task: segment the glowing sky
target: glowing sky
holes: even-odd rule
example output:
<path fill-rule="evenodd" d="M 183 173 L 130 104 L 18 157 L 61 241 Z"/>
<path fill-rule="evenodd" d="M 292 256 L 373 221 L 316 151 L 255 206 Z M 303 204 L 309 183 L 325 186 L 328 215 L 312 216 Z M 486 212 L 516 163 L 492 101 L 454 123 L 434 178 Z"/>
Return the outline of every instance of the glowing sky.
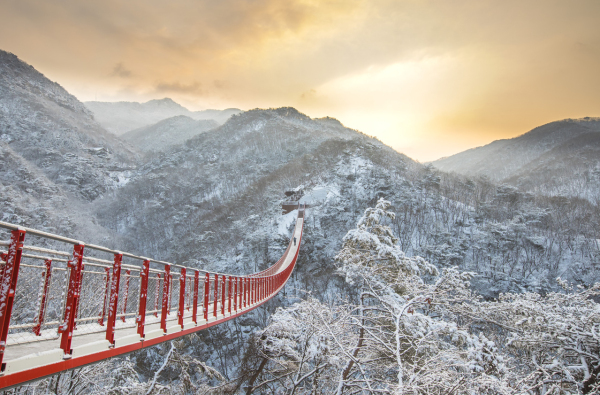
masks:
<path fill-rule="evenodd" d="M 191 109 L 238 107 L 242 109 L 292 106 L 312 117 L 333 116 L 348 126 L 375 136 L 401 152 L 425 162 L 495 140 L 519 135 L 534 127 L 557 119 L 600 116 L 600 0 L 558 0 L 471 0 L 395 0 L 171 0 L 101 0 L 0 0 L 0 48 L 14 53 L 83 101 L 140 101 L 169 97 Z"/>

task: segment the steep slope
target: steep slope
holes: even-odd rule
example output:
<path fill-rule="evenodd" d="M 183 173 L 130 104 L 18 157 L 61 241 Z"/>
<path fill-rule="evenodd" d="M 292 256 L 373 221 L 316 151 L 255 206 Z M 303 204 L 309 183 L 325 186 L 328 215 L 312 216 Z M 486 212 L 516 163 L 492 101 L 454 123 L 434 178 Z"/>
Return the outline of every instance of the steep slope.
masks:
<path fill-rule="evenodd" d="M 594 178 L 590 176 L 600 168 L 600 141 L 597 137 L 600 133 L 600 118 L 586 118 L 577 120 L 569 119 L 550 123 L 539 127 L 521 136 L 511 139 L 495 141 L 485 146 L 472 149 L 431 163 L 436 167 L 444 171 L 451 171 L 472 176 L 486 176 L 495 182 L 505 182 L 517 185 L 527 190 L 555 194 L 563 194 L 588 198 L 595 195 L 599 186 Z"/>
<path fill-rule="evenodd" d="M 213 129 L 220 125 L 214 120 L 195 120 L 189 117 L 182 115 L 168 118 L 155 124 L 130 131 L 120 136 L 123 139 L 129 142 L 138 149 L 145 152 L 149 152 L 164 151 L 173 146 L 181 143 L 195 136 L 208 130 Z"/>
<path fill-rule="evenodd" d="M 377 141 L 350 129 L 331 119 L 314 120 L 289 107 L 272 110 L 253 110 L 233 117 L 221 127 L 197 136 L 165 155 L 158 155 L 150 162 L 142 167 L 129 184 L 119 191 L 117 199 L 105 200 L 106 205 L 98 211 L 103 224 L 132 238 L 132 248 L 148 251 L 164 258 L 184 260 L 227 254 L 247 237 L 242 226 L 251 217 L 259 218 L 269 212 L 264 221 L 251 221 L 257 232 L 264 234 L 262 228 L 280 217 L 280 200 L 284 198 L 283 190 L 303 184 L 315 185 L 337 167 L 346 150 L 361 152 L 375 151 L 374 156 L 389 155 L 380 165 L 385 167 L 405 167 L 409 159 Z M 349 171 L 359 171 L 374 159 L 356 159 Z M 231 261 L 226 269 L 244 271 Z"/>
<path fill-rule="evenodd" d="M 32 168 L 65 191 L 86 200 L 93 200 L 117 184 L 121 173 L 133 164 L 134 152 L 95 122 L 91 113 L 85 106 L 56 83 L 51 81 L 12 54 L 0 50 L 0 142 L 2 151 L 18 156 Z M 4 172 L 0 176 L 0 183 L 8 183 L 4 177 L 8 174 Z"/>
<path fill-rule="evenodd" d="M 596 203 L 600 203 L 600 127 L 599 130 L 580 134 L 556 146 L 525 165 L 515 174 L 503 180 L 527 191 L 555 196 L 559 195 L 581 197 Z"/>
<path fill-rule="evenodd" d="M 187 109 L 169 98 L 165 98 L 158 100 L 151 100 L 145 103 L 131 102 L 99 102 L 95 101 L 85 102 L 85 106 L 94 114 L 95 119 L 109 131 L 117 135 L 121 135 L 127 132 L 154 124 L 165 119 L 181 115 L 184 115 L 196 120 L 214 120 L 220 124 L 224 123 L 230 116 L 242 112 L 238 109 L 191 111 Z"/>

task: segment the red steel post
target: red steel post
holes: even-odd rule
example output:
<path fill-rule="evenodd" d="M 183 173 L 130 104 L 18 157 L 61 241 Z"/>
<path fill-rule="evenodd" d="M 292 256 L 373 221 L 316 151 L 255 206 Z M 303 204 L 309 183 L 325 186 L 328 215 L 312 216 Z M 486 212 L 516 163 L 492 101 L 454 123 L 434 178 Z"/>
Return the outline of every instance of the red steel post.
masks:
<path fill-rule="evenodd" d="M 243 278 L 239 277 L 237 279 L 237 293 L 236 291 L 237 299 L 236 297 L 237 303 L 237 309 L 240 310 L 242 309 L 242 288 L 243 290 L 242 283 L 242 279 Z"/>
<path fill-rule="evenodd" d="M 121 317 L 122 321 L 122 322 L 126 322 L 126 317 L 128 296 L 130 280 L 131 276 L 131 270 L 127 269 L 126 272 L 125 287 L 124 292 L 123 307 L 122 312 L 123 316 Z"/>
<path fill-rule="evenodd" d="M 204 320 L 208 321 L 209 298 L 210 290 L 210 277 L 209 273 L 206 273 L 205 277 L 204 292 L 204 302 L 203 306 Z"/>
<path fill-rule="evenodd" d="M 136 319 L 137 323 L 137 332 L 141 338 L 145 338 L 145 321 L 147 305 L 149 274 L 150 264 L 150 260 L 144 260 L 142 265 L 142 269 L 140 272 L 140 289 L 139 304 L 138 315 Z"/>
<path fill-rule="evenodd" d="M 238 300 L 238 280 L 240 280 L 236 277 L 234 277 L 234 287 L 233 294 L 234 298 L 233 303 L 233 308 L 235 312 L 237 312 Z"/>
<path fill-rule="evenodd" d="M 228 313 L 231 314 L 232 308 L 232 276 L 229 276 L 228 279 Z"/>
<path fill-rule="evenodd" d="M 221 315 L 225 316 L 225 311 L 226 283 L 227 276 L 223 275 L 221 277 Z"/>
<path fill-rule="evenodd" d="M 173 275 L 169 272 L 168 278 L 169 280 L 169 289 L 168 308 L 168 315 L 170 315 L 171 311 L 172 303 L 172 299 L 173 295 L 171 291 L 172 290 L 173 280 Z"/>
<path fill-rule="evenodd" d="M 199 275 L 199 271 L 195 269 L 194 274 L 193 292 L 192 311 L 192 319 L 195 324 L 197 324 L 197 313 L 198 307 Z"/>
<path fill-rule="evenodd" d="M 16 288 L 25 234 L 25 230 L 13 230 L 11 233 L 11 239 L 6 258 L 6 262 L 3 266 L 0 279 L 0 365 L 2 362 L 5 349 Z"/>
<path fill-rule="evenodd" d="M 74 245 L 73 258 L 67 263 L 70 270 L 69 284 L 67 294 L 67 299 L 65 307 L 63 323 L 58 327 L 58 333 L 62 333 L 60 346 L 63 350 L 65 359 L 70 358 L 72 351 L 71 346 L 73 334 L 75 327 L 75 319 L 80 297 L 81 286 L 82 262 L 83 259 L 84 245 Z"/>
<path fill-rule="evenodd" d="M 180 290 L 178 310 L 178 323 L 183 329 L 184 323 L 183 324 L 184 318 L 185 301 L 186 279 L 186 268 L 181 268 L 180 276 L 179 280 L 180 284 Z"/>
<path fill-rule="evenodd" d="M 219 289 L 218 274 L 215 274 L 214 281 L 214 293 L 213 310 L 213 314 L 215 318 L 217 315 L 218 295 L 219 295 L 218 290 Z"/>
<path fill-rule="evenodd" d="M 45 263 L 45 270 L 41 297 L 40 301 L 39 312 L 36 325 L 34 326 L 33 331 L 36 336 L 41 336 L 41 327 L 44 321 L 45 311 L 47 303 L 49 286 L 50 286 L 51 275 L 52 271 L 51 267 L 52 259 L 46 259 L 44 263 Z"/>
<path fill-rule="evenodd" d="M 240 278 L 240 309 L 246 308 L 245 307 L 245 278 Z"/>
<path fill-rule="evenodd" d="M 98 322 L 99 325 L 104 326 L 104 319 L 106 316 L 107 302 L 109 297 L 110 291 L 110 268 L 106 267 L 105 268 L 105 290 L 104 299 L 103 303 L 102 308 Z"/>
<path fill-rule="evenodd" d="M 122 259 L 122 254 L 115 254 L 111 281 L 110 296 L 108 306 L 108 314 L 107 323 L 106 338 L 110 343 L 114 345 L 114 336 L 118 306 L 118 300 Z"/>
<path fill-rule="evenodd" d="M 161 329 L 166 333 L 167 323 L 167 315 L 170 309 L 170 281 L 171 283 L 170 265 L 165 265 L 164 279 L 163 284 L 163 296 L 162 300 L 161 323 Z"/>
<path fill-rule="evenodd" d="M 157 280 L 156 291 L 154 309 L 155 310 L 154 315 L 156 317 L 158 317 L 159 304 L 159 300 L 160 288 L 161 278 L 160 273 L 157 273 Z"/>
<path fill-rule="evenodd" d="M 243 302 L 243 307 L 245 308 L 247 307 L 248 299 L 248 278 L 245 278 L 243 279 L 244 283 Z"/>

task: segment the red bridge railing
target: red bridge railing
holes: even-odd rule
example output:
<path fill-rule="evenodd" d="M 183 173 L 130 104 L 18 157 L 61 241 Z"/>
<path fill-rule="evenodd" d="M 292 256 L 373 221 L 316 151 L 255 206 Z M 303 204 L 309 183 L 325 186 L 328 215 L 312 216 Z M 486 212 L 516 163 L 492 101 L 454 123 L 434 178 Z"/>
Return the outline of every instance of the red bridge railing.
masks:
<path fill-rule="evenodd" d="M 0 242 L 0 389 L 20 384 L 62 371 L 147 347 L 213 326 L 241 315 L 263 304 L 277 294 L 287 282 L 296 263 L 303 230 L 304 208 L 299 208 L 297 222 L 290 242 L 282 257 L 271 267 L 258 273 L 243 276 L 209 272 L 114 250 L 49 233 L 0 222 L 0 227 L 10 231 L 10 240 Z M 64 251 L 65 244 L 73 246 L 71 251 Z"/>

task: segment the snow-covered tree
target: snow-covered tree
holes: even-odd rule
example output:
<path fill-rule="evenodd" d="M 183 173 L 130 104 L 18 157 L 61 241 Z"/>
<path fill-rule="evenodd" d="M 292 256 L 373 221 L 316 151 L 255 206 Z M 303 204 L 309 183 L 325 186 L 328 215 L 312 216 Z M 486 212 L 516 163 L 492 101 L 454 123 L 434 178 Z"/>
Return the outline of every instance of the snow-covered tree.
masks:
<path fill-rule="evenodd" d="M 498 300 L 484 301 L 470 290 L 470 280 L 474 274 L 449 268 L 439 271 L 422 258 L 406 256 L 399 248 L 388 224 L 395 216 L 389 211 L 390 203 L 380 199 L 376 207 L 367 209 L 355 228 L 347 233 L 342 249 L 336 258 L 339 272 L 356 291 L 355 304 L 345 299 L 333 304 L 325 304 L 310 296 L 289 308 L 278 310 L 271 318 L 270 325 L 256 335 L 256 353 L 261 359 L 260 369 L 255 369 L 245 393 L 318 394 L 390 393 L 397 394 L 584 394 L 599 393 L 598 376 L 600 372 L 600 308 L 595 299 L 600 293 L 600 285 L 575 291 L 559 280 L 565 291 L 543 295 L 534 293 L 504 294 Z"/>

